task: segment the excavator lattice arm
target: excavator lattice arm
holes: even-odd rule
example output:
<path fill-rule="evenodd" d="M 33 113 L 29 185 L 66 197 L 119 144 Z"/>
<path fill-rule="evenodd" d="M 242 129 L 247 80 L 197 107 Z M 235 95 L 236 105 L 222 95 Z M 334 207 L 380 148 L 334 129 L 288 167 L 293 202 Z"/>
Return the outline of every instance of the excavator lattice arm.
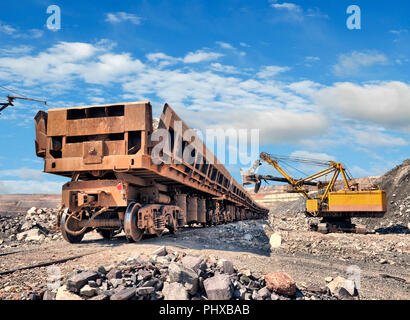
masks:
<path fill-rule="evenodd" d="M 273 166 L 276 170 L 282 174 L 295 191 L 300 193 L 304 195 L 306 199 L 311 199 L 311 198 L 306 189 L 301 186 L 307 185 L 314 180 L 326 175 L 333 173 L 331 180 L 325 184 L 321 184 L 321 186 L 326 188 L 323 194 L 319 195 L 321 204 L 328 198 L 329 192 L 334 190 L 336 181 L 340 174 L 342 175 L 346 190 L 350 190 L 350 186 L 348 176 L 342 164 L 332 161 L 328 162 L 329 167 L 316 173 L 302 179 L 297 180 L 293 178 L 285 171 L 279 166 L 278 162 L 275 158 L 268 154 L 264 152 L 260 154 L 261 161 L 262 160 Z"/>

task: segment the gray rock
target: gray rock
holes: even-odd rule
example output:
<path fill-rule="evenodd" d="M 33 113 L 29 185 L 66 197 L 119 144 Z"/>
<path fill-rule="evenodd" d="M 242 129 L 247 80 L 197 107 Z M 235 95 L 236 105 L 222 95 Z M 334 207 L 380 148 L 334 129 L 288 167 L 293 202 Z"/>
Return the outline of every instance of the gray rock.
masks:
<path fill-rule="evenodd" d="M 115 268 L 111 269 L 106 275 L 106 276 L 108 280 L 114 279 L 118 279 L 122 277 L 122 272 L 119 270 Z"/>
<path fill-rule="evenodd" d="M 187 268 L 194 270 L 196 272 L 201 268 L 203 268 L 207 266 L 203 263 L 203 259 L 199 257 L 191 256 L 187 255 L 181 259 L 181 262 L 184 267 Z"/>
<path fill-rule="evenodd" d="M 336 297 L 341 300 L 354 300 L 354 298 L 345 288 L 341 287 L 338 287 L 334 290 L 333 295 Z"/>
<path fill-rule="evenodd" d="M 334 279 L 334 280 L 327 284 L 327 286 L 332 294 L 333 295 L 335 295 L 336 291 L 336 289 L 340 288 L 344 288 L 352 297 L 355 293 L 355 283 L 353 280 L 342 278 L 344 277 L 339 276 Z"/>
<path fill-rule="evenodd" d="M 79 292 L 79 291 L 84 285 L 88 283 L 88 281 L 97 279 L 98 275 L 96 272 L 90 271 L 84 271 L 80 273 L 73 276 L 68 279 L 66 285 L 68 290 L 72 292 Z"/>
<path fill-rule="evenodd" d="M 57 291 L 56 297 L 55 300 L 83 300 L 82 298 L 75 294 L 74 294 L 67 290 L 67 288 L 64 284 L 64 286 L 61 286 Z"/>
<path fill-rule="evenodd" d="M 271 294 L 270 290 L 266 287 L 266 286 L 262 288 L 258 291 L 258 295 L 264 299 L 270 296 Z"/>
<path fill-rule="evenodd" d="M 100 274 L 106 275 L 107 273 L 107 272 L 104 266 L 99 266 L 97 272 L 102 273 Z"/>
<path fill-rule="evenodd" d="M 273 292 L 270 297 L 272 301 L 273 300 L 279 300 L 280 297 L 275 293 Z"/>
<path fill-rule="evenodd" d="M 147 295 L 151 294 L 155 292 L 155 288 L 153 287 L 141 287 L 136 289 L 136 294 L 139 295 Z"/>
<path fill-rule="evenodd" d="M 97 289 L 92 287 L 88 285 L 86 285 L 80 289 L 80 295 L 88 297 L 92 297 L 96 295 L 97 293 Z"/>
<path fill-rule="evenodd" d="M 43 295 L 43 300 L 55 300 L 56 297 L 56 293 L 49 290 L 46 290 Z"/>
<path fill-rule="evenodd" d="M 176 282 L 170 283 L 165 282 L 162 292 L 164 296 L 164 300 L 188 300 L 188 293 L 184 286 L 181 284 Z"/>
<path fill-rule="evenodd" d="M 109 296 L 104 294 L 100 294 L 98 295 L 93 297 L 88 300 L 107 300 Z"/>
<path fill-rule="evenodd" d="M 123 279 L 118 279 L 114 278 L 110 280 L 109 281 L 114 288 L 116 288 L 123 283 Z"/>
<path fill-rule="evenodd" d="M 224 260 L 222 264 L 222 268 L 224 273 L 229 275 L 234 273 L 234 269 L 233 264 L 231 261 L 225 260 Z"/>
<path fill-rule="evenodd" d="M 152 273 L 149 271 L 142 269 L 141 268 L 138 272 L 138 280 L 143 281 L 150 279 L 152 277 Z"/>
<path fill-rule="evenodd" d="M 163 246 L 155 250 L 152 254 L 152 255 L 161 256 L 166 256 L 168 254 L 167 250 L 165 246 Z"/>
<path fill-rule="evenodd" d="M 198 288 L 198 275 L 194 270 L 187 268 L 182 265 L 175 263 L 171 263 L 169 266 L 169 277 L 171 282 L 177 282 L 185 285 L 191 295 L 193 295 L 197 292 Z"/>
<path fill-rule="evenodd" d="M 228 300 L 232 298 L 232 289 L 231 282 L 228 275 L 218 274 L 213 277 L 205 280 L 204 283 L 205 290 L 209 300 Z"/>
<path fill-rule="evenodd" d="M 110 300 L 128 300 L 135 296 L 136 290 L 136 288 L 135 287 L 131 287 L 129 288 L 125 288 L 112 295 L 110 298 Z"/>

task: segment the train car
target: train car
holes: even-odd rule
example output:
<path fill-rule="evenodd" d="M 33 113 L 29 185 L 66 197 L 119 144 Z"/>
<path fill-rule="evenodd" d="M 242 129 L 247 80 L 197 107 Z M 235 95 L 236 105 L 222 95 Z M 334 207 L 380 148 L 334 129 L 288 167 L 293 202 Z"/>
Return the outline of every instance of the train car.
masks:
<path fill-rule="evenodd" d="M 183 122 L 169 105 L 165 104 L 158 124 L 154 128 L 150 101 L 66 108 L 51 109 L 47 112 L 39 111 L 35 117 L 36 139 L 35 144 L 37 156 L 43 158 L 45 172 L 70 178 L 71 180 L 62 186 L 62 207 L 58 220 L 64 239 L 71 243 L 76 243 L 81 241 L 85 233 L 95 229 L 105 238 L 110 238 L 124 230 L 127 240 L 136 242 L 141 240 L 143 234 L 155 234 L 159 236 L 166 230 L 174 234 L 180 228 L 194 224 L 209 225 L 261 217 L 267 214 L 268 210 L 256 204 L 242 187 L 229 173 L 202 141 L 195 132 Z"/>

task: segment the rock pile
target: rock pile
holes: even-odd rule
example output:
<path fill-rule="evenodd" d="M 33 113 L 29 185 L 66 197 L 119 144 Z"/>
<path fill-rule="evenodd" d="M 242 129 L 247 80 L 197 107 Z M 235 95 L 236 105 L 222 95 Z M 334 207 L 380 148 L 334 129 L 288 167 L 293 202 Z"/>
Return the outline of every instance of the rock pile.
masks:
<path fill-rule="evenodd" d="M 42 242 L 61 239 L 61 235 L 58 231 L 56 220 L 58 209 L 48 209 L 44 208 L 38 209 L 33 207 L 27 211 L 27 215 L 17 215 L 0 217 L 0 244 L 3 248 L 16 246 L 22 242 Z"/>
<path fill-rule="evenodd" d="M 361 223 L 366 224 L 368 228 L 372 229 L 379 233 L 410 233 L 410 159 L 407 159 L 401 164 L 392 169 L 375 181 L 375 184 L 379 186 L 386 191 L 387 204 L 388 210 L 384 217 L 380 219 L 375 218 L 369 219 L 358 219 Z"/>
<path fill-rule="evenodd" d="M 117 264 L 108 266 L 101 266 L 94 270 L 78 270 L 67 275 L 64 282 L 52 290 L 27 294 L 27 299 L 34 298 L 49 300 L 173 300 L 314 300 L 322 299 L 326 300 L 337 299 L 337 295 L 331 293 L 331 289 L 326 287 L 318 288 L 298 288 L 292 278 L 284 272 L 272 272 L 262 277 L 257 277 L 248 270 L 237 270 L 230 261 L 223 259 L 216 259 L 213 255 L 206 258 L 188 255 L 182 252 L 171 252 L 165 247 L 161 247 L 153 253 L 149 259 L 143 259 L 139 256 L 134 256 Z M 353 299 L 353 295 L 348 292 L 344 298 Z"/>

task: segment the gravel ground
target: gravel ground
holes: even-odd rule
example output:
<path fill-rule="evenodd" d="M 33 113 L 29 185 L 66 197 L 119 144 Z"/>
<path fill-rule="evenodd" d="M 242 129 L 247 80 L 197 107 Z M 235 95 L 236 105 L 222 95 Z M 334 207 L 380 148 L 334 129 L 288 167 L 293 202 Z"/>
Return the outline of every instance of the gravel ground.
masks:
<path fill-rule="evenodd" d="M 255 276 L 260 277 L 274 271 L 285 271 L 295 280 L 298 288 L 323 287 L 327 283 L 325 278 L 341 276 L 347 277 L 349 268 L 360 271 L 360 286 L 359 293 L 360 299 L 410 299 L 409 286 L 410 281 L 409 264 L 410 241 L 407 234 L 369 234 L 365 235 L 347 234 L 324 234 L 308 231 L 298 230 L 297 225 L 302 224 L 305 218 L 288 213 L 274 218 L 269 225 L 268 220 L 258 220 L 228 224 L 207 228 L 193 228 L 181 230 L 177 235 L 165 235 L 161 238 L 146 237 L 139 243 L 133 244 L 127 243 L 124 236 L 120 235 L 110 241 L 104 240 L 95 232 L 87 234 L 81 244 L 68 244 L 59 238 L 48 242 L 21 242 L 18 247 L 1 249 L 3 253 L 15 250 L 24 250 L 22 252 L 1 256 L 0 272 L 24 266 L 86 254 L 86 256 L 55 265 L 60 268 L 61 276 L 76 270 L 85 270 L 103 265 L 118 263 L 136 254 L 148 259 L 153 251 L 163 245 L 174 251 L 183 251 L 187 254 L 204 257 L 211 255 L 232 261 L 236 268 L 250 269 Z M 0 276 L 0 298 L 5 299 L 20 299 L 28 293 L 46 288 L 51 267 L 40 267 Z M 271 249 L 269 241 L 272 235 L 280 239 L 280 246 Z"/>

